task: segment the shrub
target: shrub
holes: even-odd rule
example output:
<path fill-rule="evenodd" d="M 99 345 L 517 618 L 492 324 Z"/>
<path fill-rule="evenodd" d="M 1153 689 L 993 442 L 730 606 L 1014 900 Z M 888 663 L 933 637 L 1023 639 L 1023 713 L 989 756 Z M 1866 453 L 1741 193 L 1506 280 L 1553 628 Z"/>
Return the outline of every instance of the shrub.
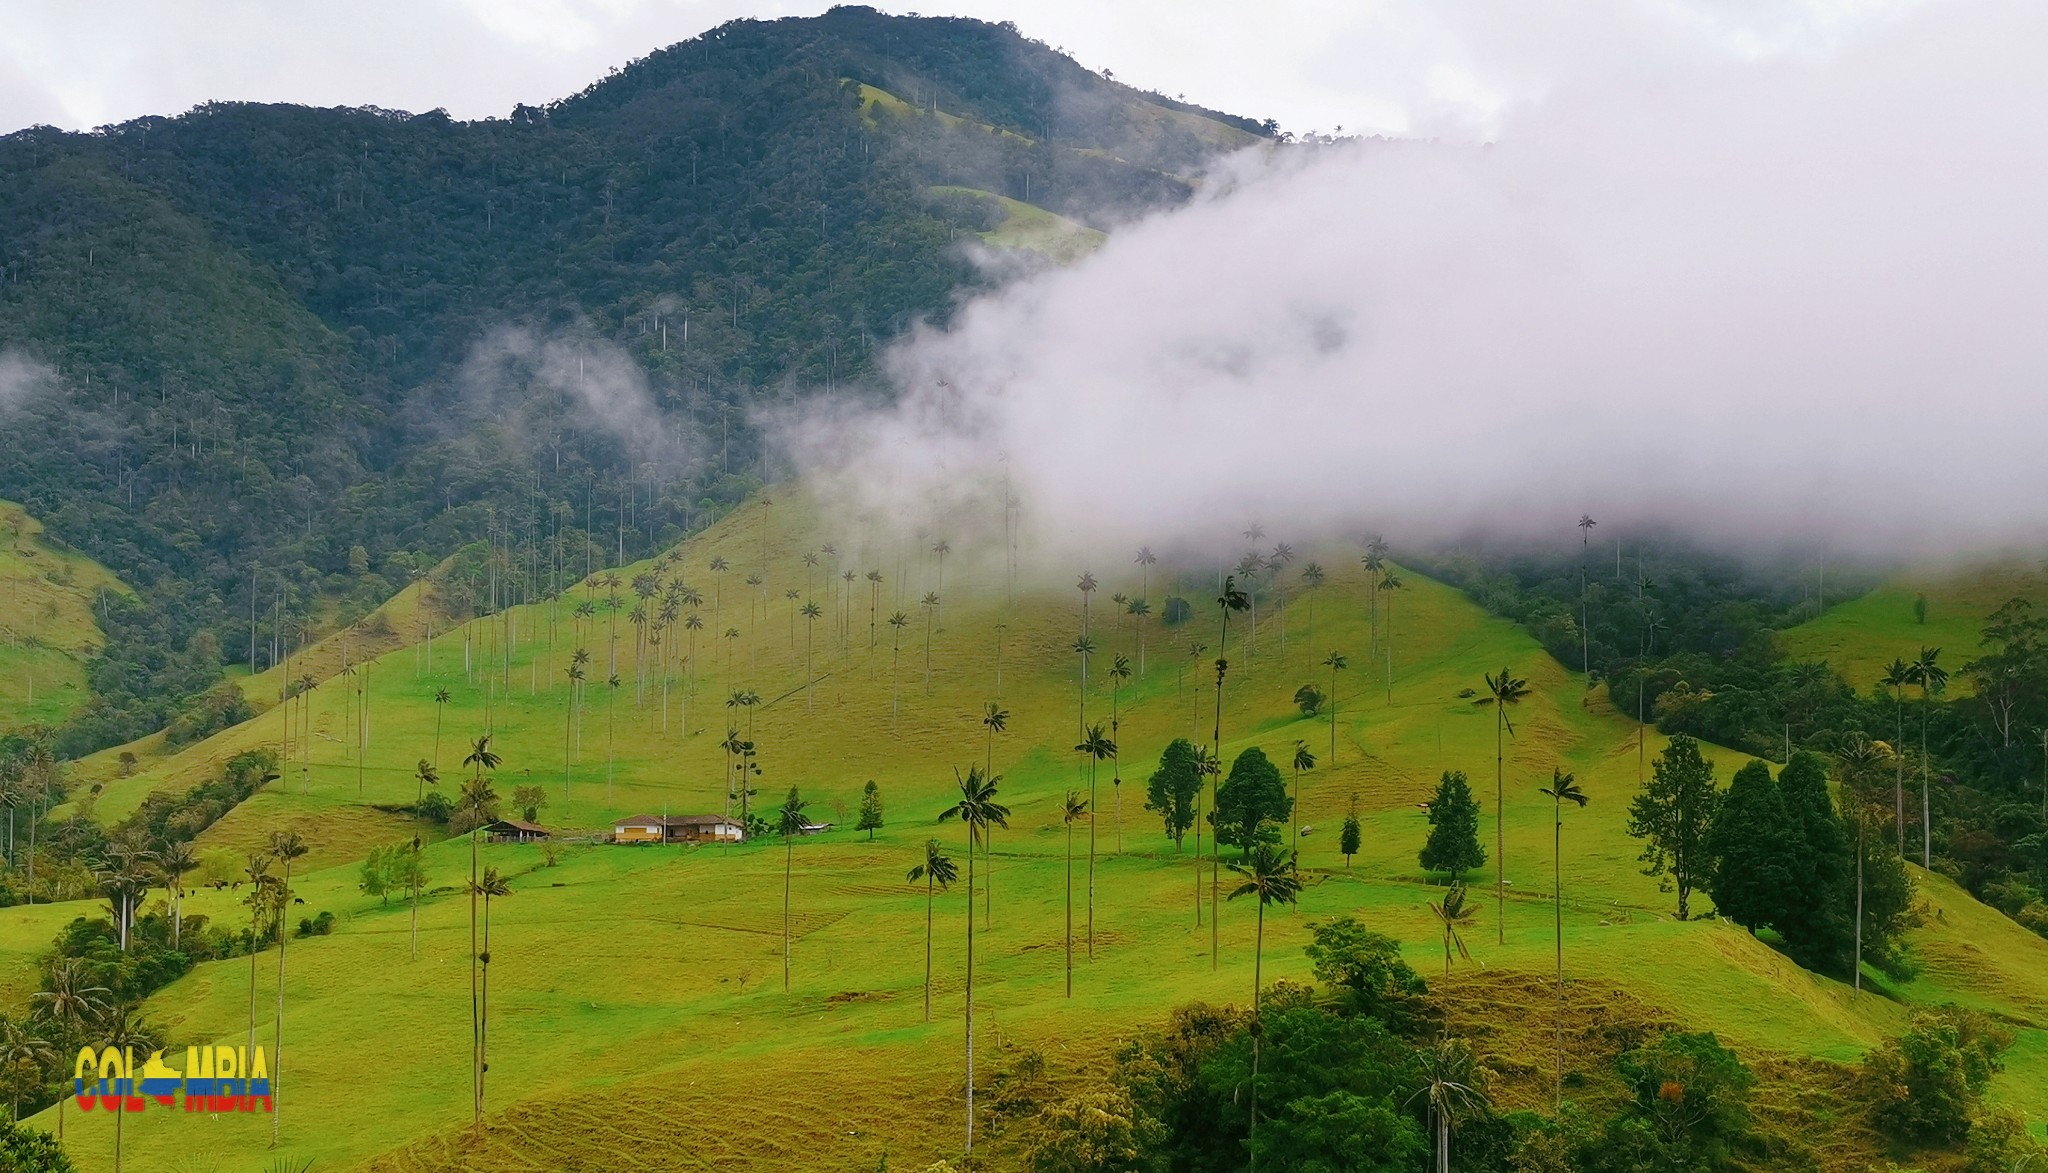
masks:
<path fill-rule="evenodd" d="M 1965 1173 L 2038 1173 L 2048 1169 L 2048 1153 L 2029 1133 L 2023 1119 L 2009 1112 L 1992 1112 L 1978 1117 L 1970 1126 L 1969 1139 L 1965 1152 Z"/>
<path fill-rule="evenodd" d="M 447 824 L 454 811 L 454 804 L 446 795 L 439 792 L 431 792 L 417 803 L 415 812 L 418 816 L 440 824 Z"/>
<path fill-rule="evenodd" d="M 1393 1019 L 1406 1019 L 1413 1000 L 1427 991 L 1423 980 L 1401 959 L 1399 942 L 1368 928 L 1351 916 L 1310 925 L 1313 940 L 1304 948 L 1316 978 L 1344 996 L 1357 1012 Z"/>
<path fill-rule="evenodd" d="M 1048 1106 L 1042 1114 L 1025 1150 L 1024 1165 L 1032 1173 L 1137 1173 L 1152 1167 L 1151 1151 L 1164 1139 L 1164 1127 L 1136 1106 L 1127 1091 L 1117 1087 L 1089 1089 Z"/>
<path fill-rule="evenodd" d="M 49 1133 L 11 1122 L 0 1121 L 0 1173 L 71 1173 L 75 1168 L 61 1146 Z"/>
<path fill-rule="evenodd" d="M 1748 1097 L 1755 1080 L 1738 1056 L 1720 1044 L 1713 1033 L 1668 1032 L 1650 1044 L 1622 1054 L 1616 1062 L 1617 1070 L 1634 1095 L 1636 1116 L 1650 1124 L 1659 1142 L 1666 1148 L 1694 1153 L 1712 1162 L 1722 1157 L 1730 1144 L 1746 1134 L 1749 1122 Z"/>
<path fill-rule="evenodd" d="M 1301 686 L 1294 695 L 1293 699 L 1303 716 L 1310 717 L 1318 715 L 1326 697 L 1312 682 Z"/>
<path fill-rule="evenodd" d="M 1999 1066 L 1997 1055 L 2010 1040 L 1980 1014 L 1952 1011 L 1917 1016 L 1908 1030 L 1870 1055 L 1863 1066 L 1875 1125 L 1894 1140 L 1925 1145 L 1952 1145 L 1965 1139 L 1978 1097 Z"/>

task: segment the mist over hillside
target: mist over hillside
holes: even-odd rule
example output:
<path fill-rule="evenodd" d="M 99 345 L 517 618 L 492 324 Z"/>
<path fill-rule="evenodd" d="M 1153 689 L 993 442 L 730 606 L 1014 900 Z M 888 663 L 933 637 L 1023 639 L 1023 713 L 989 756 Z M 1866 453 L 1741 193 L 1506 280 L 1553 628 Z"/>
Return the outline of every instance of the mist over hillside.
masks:
<path fill-rule="evenodd" d="M 467 542 L 513 543 L 527 560 L 611 564 L 664 546 L 740 500 L 769 473 L 753 422 L 761 405 L 879 392 L 874 357 L 914 322 L 946 318 L 957 290 L 987 283 L 966 247 L 1006 216 L 996 197 L 1014 197 L 1099 228 L 1187 200 L 1207 160 L 1270 134 L 1268 126 L 1133 90 L 1094 74 L 1005 25 L 837 9 L 820 18 L 735 22 L 622 67 L 579 93 L 475 123 L 430 113 L 218 103 L 76 135 L 35 127 L 0 140 L 0 496 L 21 501 L 58 536 L 124 575 L 163 619 L 134 625 L 182 650 L 204 628 L 215 635 L 204 657 L 268 661 L 300 631 L 350 621 Z M 77 747 L 120 741 L 163 723 L 181 696 L 143 702 L 105 698 Z M 146 692 L 183 691 L 160 671 Z"/>

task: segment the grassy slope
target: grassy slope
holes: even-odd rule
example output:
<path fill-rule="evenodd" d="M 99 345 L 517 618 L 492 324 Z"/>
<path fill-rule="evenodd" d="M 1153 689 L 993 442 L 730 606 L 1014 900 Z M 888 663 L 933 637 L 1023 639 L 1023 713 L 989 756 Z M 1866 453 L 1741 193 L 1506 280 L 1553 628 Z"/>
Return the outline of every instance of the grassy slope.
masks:
<path fill-rule="evenodd" d="M 429 622 L 436 633 L 449 623 L 445 602 L 425 580 L 401 591 L 350 628 L 326 636 L 283 663 L 253 676 L 245 674 L 233 677 L 259 715 L 275 707 L 287 667 L 293 681 L 308 679 L 323 683 L 338 675 L 344 666 L 411 647 L 420 642 Z M 87 796 L 96 783 L 103 791 L 91 797 L 93 815 L 109 825 L 133 811 L 148 793 L 159 789 L 184 790 L 214 776 L 227 758 L 254 743 L 245 737 L 217 738 L 180 751 L 167 747 L 161 731 L 87 756 L 73 766 L 74 795 Z M 143 784 L 132 784 L 120 779 L 122 754 L 133 754 L 142 768 Z M 74 803 L 55 807 L 54 815 L 62 819 L 73 811 Z"/>
<path fill-rule="evenodd" d="M 1073 261 L 1094 251 L 1107 239 L 1106 234 L 1038 206 L 978 189 L 946 185 L 931 188 L 935 193 L 978 197 L 997 202 L 1005 216 L 994 230 L 977 234 L 984 242 L 997 247 L 1021 249 L 1042 254 L 1060 263 Z"/>
<path fill-rule="evenodd" d="M 90 697 L 84 662 L 105 643 L 92 611 L 93 594 L 100 589 L 126 590 L 111 573 L 88 557 L 56 548 L 44 539 L 41 525 L 16 503 L 0 501 L 0 731 L 33 723 L 58 724 Z"/>
<path fill-rule="evenodd" d="M 978 709 L 992 690 L 1001 573 L 950 560 L 925 697 L 918 593 L 936 585 L 936 568 L 909 554 L 910 585 L 898 604 L 896 551 L 863 552 L 846 564 L 887 574 L 880 611 L 910 610 L 892 722 L 889 633 L 868 651 L 866 583 L 856 583 L 847 639 L 820 621 L 815 695 L 801 691 L 804 636 L 780 590 L 807 582 L 799 553 L 837 536 L 798 528 L 799 498 L 778 493 L 773 510 L 753 504 L 686 548 L 682 567 L 722 603 L 706 630 L 745 632 L 717 660 L 707 644 L 685 734 L 677 695 L 663 734 L 658 694 L 635 705 L 631 626 L 622 619 L 614 776 L 607 782 L 604 690 L 593 687 L 573 776 L 563 779 L 564 663 L 577 638 L 564 604 L 550 654 L 544 608 L 522 610 L 511 697 L 492 696 L 501 794 L 529 781 L 549 787 L 548 823 L 591 829 L 632 810 L 719 810 L 721 695 L 742 684 L 778 700 L 755 711 L 766 805 L 793 783 L 843 829 L 794 845 L 794 989 L 780 991 L 780 843 L 727 850 L 572 848 L 549 870 L 534 847 L 488 847 L 486 861 L 514 873 L 515 895 L 494 908 L 492 1132 L 470 1139 L 464 1074 L 466 903 L 446 890 L 424 904 L 419 961 L 409 959 L 407 914 L 358 895 L 348 856 L 411 832 L 356 804 L 410 800 L 412 762 L 434 752 L 434 688 L 450 688 L 441 765 L 455 775 L 462 739 L 485 724 L 483 685 L 464 679 L 463 640 L 485 661 L 479 626 L 438 640 L 430 673 L 402 649 L 371 670 L 372 743 L 361 769 L 343 747 L 343 698 L 332 681 L 313 692 L 314 763 L 206 834 L 208 846 L 229 847 L 298 821 L 317 849 L 302 912 L 336 911 L 337 933 L 291 946 L 284 1130 L 288 1155 L 389 1169 L 595 1167 L 624 1145 L 661 1168 L 871 1168 L 883 1152 L 908 1169 L 957 1148 L 963 895 L 940 896 L 936 1022 L 921 1022 L 924 899 L 902 878 L 930 834 L 959 849 L 960 828 L 933 823 L 959 766 L 987 752 Z M 1286 655 L 1267 599 L 1253 658 L 1234 624 L 1225 753 L 1256 743 L 1281 758 L 1298 737 L 1327 752 L 1329 724 L 1296 717 L 1288 699 L 1326 649 L 1346 648 L 1355 667 L 1340 680 L 1339 757 L 1303 784 L 1304 862 L 1317 876 L 1299 909 L 1267 924 L 1267 977 L 1307 978 L 1300 947 L 1314 918 L 1351 911 L 1406 941 L 1415 964 L 1442 971 L 1415 857 L 1424 826 L 1415 804 L 1446 765 L 1468 770 L 1490 813 L 1494 721 L 1457 694 L 1506 661 L 1533 682 L 1509 750 L 1507 943 L 1497 945 L 1491 899 L 1471 943 L 1488 973 L 1545 973 L 1550 962 L 1550 808 L 1535 789 L 1555 764 L 1577 773 L 1594 803 L 1567 816 L 1567 967 L 1763 1055 L 1853 1058 L 1903 1022 L 1898 1003 L 1806 974 L 1731 925 L 1675 922 L 1622 828 L 1637 772 L 1636 733 L 1513 627 L 1415 574 L 1395 602 L 1391 689 L 1369 657 L 1355 553 L 1330 547 L 1311 638 L 1304 600 L 1290 604 Z M 1062 998 L 1062 837 L 1054 811 L 1067 788 L 1087 785 L 1074 760 L 1077 596 L 1068 590 L 1021 596 L 1003 634 L 1003 699 L 1012 723 L 993 751 L 1013 823 L 996 837 L 995 923 L 977 947 L 982 1080 L 1034 1047 L 1060 1072 L 1099 1061 L 1113 1038 L 1190 999 L 1244 1000 L 1251 980 L 1252 908 L 1226 905 L 1218 968 L 1194 919 L 1195 865 L 1161 838 L 1137 787 L 1166 739 L 1210 722 L 1209 699 L 1176 684 L 1181 637 L 1152 630 L 1148 670 L 1122 693 L 1122 740 L 1132 757 L 1119 834 L 1109 770 L 1101 773 L 1095 962 L 1079 959 L 1072 1002 Z M 2048 1026 L 2048 946 L 1936 883 L 1937 916 L 1917 935 L 1929 974 L 1901 992 L 1914 999 L 1967 1001 Z M 153 1113 L 129 1124 L 129 1159 L 139 1167 L 250 1155 L 267 1142 L 268 1121 Z M 208 964 L 155 1000 L 152 1013 L 178 1038 L 232 1038 L 246 1029 L 249 964 Z M 192 766 L 278 737 L 277 711 L 108 787 L 108 809 Z M 1135 567 L 1100 568 L 1090 719 L 1108 716 L 1107 650 L 1135 645 L 1108 617 L 1107 594 L 1138 589 Z M 0 911 L 0 962 L 47 942 L 57 912 Z M 1996 1094 L 2016 1104 L 2038 1101 L 2048 1055 L 2029 1034 Z M 871 845 L 847 829 L 865 780 L 880 781 L 890 822 Z M 1335 826 L 1354 797 L 1367 821 L 1366 849 L 1349 869 L 1335 852 Z M 110 1127 L 72 1120 L 73 1151 L 88 1170 L 110 1163 Z M 437 885 L 466 877 L 466 848 L 442 842 L 429 853 Z M 766 536 L 768 615 L 750 617 L 745 575 L 760 565 Z M 601 679 L 610 658 L 602 625 L 581 635 Z M 207 891 L 192 910 L 238 918 L 231 895 Z M 258 997 L 274 998 L 275 953 L 259 959 Z M 716 588 L 704 565 L 717 553 L 734 564 Z"/>
<path fill-rule="evenodd" d="M 1942 649 L 1941 663 L 1952 673 L 1952 689 L 1969 687 L 1958 670 L 1982 651 L 1981 634 L 1987 615 L 2014 596 L 2048 602 L 2048 582 L 2038 568 L 2013 564 L 1922 572 L 1897 578 L 1784 633 L 1784 646 L 1796 657 L 1826 661 L 1861 691 L 1876 684 L 1893 658 L 1911 659 L 1923 645 Z M 1914 601 L 1923 594 L 1929 603 L 1925 624 L 1915 620 Z"/>

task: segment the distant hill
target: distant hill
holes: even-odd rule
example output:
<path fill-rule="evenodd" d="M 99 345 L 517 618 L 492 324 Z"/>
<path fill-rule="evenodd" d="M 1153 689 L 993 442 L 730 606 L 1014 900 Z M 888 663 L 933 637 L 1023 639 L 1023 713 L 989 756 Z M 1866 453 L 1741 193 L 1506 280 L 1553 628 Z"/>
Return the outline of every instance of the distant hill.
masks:
<path fill-rule="evenodd" d="M 857 383 L 886 341 L 921 317 L 944 317 L 958 288 L 982 281 L 957 243 L 965 235 L 1046 250 L 1048 224 L 1071 238 L 1186 199 L 1207 160 L 1270 136 L 1271 126 L 1122 86 L 1004 25 L 839 8 L 817 18 L 734 22 L 625 66 L 576 95 L 475 123 L 368 107 L 327 109 L 224 102 L 78 134 L 35 127 L 0 139 L 0 352 L 44 364 L 60 377 L 0 411 L 0 494 L 21 501 L 57 535 L 134 582 L 181 653 L 205 628 L 215 637 L 201 658 L 248 659 L 250 615 L 279 639 L 256 639 L 258 671 L 285 631 L 345 625 L 468 542 L 494 543 L 505 558 L 567 560 L 562 551 L 605 549 L 614 564 L 669 543 L 742 498 L 763 472 L 747 420 L 757 401 Z M 162 723 L 160 706 L 113 706 L 73 750 L 126 740 Z M 942 184 L 992 193 L 1028 233 L 994 234 L 988 204 L 934 192 Z M 115 632 L 109 656 L 140 655 Z"/>
<path fill-rule="evenodd" d="M 125 592 L 126 588 L 97 563 L 48 541 L 40 524 L 18 505 L 0 500 L 0 735 L 33 724 L 58 725 L 87 700 L 88 690 L 86 663 L 106 642 L 93 610 L 99 591 Z"/>

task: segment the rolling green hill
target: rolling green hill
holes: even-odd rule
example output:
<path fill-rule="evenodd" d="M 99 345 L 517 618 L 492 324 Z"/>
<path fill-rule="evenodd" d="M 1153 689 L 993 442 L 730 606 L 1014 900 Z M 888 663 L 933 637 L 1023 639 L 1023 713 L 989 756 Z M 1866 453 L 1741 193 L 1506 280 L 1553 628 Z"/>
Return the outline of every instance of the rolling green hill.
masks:
<path fill-rule="evenodd" d="M 1996 565 L 1920 571 L 1895 578 L 1854 599 L 1831 607 L 1826 614 L 1787 630 L 1782 638 L 1787 651 L 1799 658 L 1825 660 L 1857 689 L 1869 689 L 1883 677 L 1886 665 L 1896 658 L 1911 660 L 1921 646 L 1941 648 L 1943 663 L 1959 667 L 1983 652 L 1982 635 L 1988 615 L 2010 599 L 2048 600 L 2048 577 L 2037 567 L 2002 562 Z M 1953 685 L 1967 690 L 1967 679 L 1955 672 Z M 1915 607 L 1925 600 L 1924 621 Z"/>
<path fill-rule="evenodd" d="M 0 501 L 0 734 L 31 724 L 58 725 L 87 700 L 87 660 L 103 646 L 105 637 L 93 614 L 93 601 L 99 590 L 126 591 L 114 576 L 90 559 L 55 545 L 46 538 L 41 524 L 13 502 Z"/>
<path fill-rule="evenodd" d="M 984 202 L 933 199 L 934 184 L 988 191 L 1003 210 L 994 241 L 1073 255 L 1068 241 L 1113 222 L 1182 203 L 1207 160 L 1274 135 L 1271 126 L 1117 84 L 1005 25 L 838 8 L 815 18 L 733 22 L 628 64 L 575 94 L 474 122 L 367 107 L 326 109 L 225 102 L 76 135 L 39 127 L 0 137 L 0 358 L 38 364 L 52 375 L 0 416 L 0 496 L 21 501 L 64 540 L 141 590 L 133 621 L 109 625 L 110 653 L 150 686 L 107 693 L 60 740 L 69 757 L 138 739 L 197 706 L 224 661 L 261 673 L 288 639 L 247 638 L 249 623 L 328 636 L 470 542 L 513 542 L 529 560 L 568 545 L 642 558 L 695 531 L 777 472 L 754 435 L 752 407 L 873 375 L 875 355 L 916 320 L 944 320 L 962 290 L 987 281 L 955 244 L 989 215 Z M 630 423 L 589 410 L 593 395 L 622 406 Z M 882 99 L 925 117 L 874 116 Z"/>
<path fill-rule="evenodd" d="M 1214 716 L 1195 644 L 1217 639 L 1207 607 L 1186 627 L 1138 631 L 1107 603 L 1111 592 L 1206 599 L 1214 572 L 1102 565 L 1090 612 L 1097 651 L 1084 695 L 1073 651 L 1082 605 L 1064 573 L 1006 600 L 1004 568 L 963 548 L 941 566 L 924 542 L 868 544 L 820 525 L 798 489 L 749 505 L 681 547 L 674 568 L 706 596 L 691 669 L 671 675 L 666 701 L 627 617 L 574 614 L 586 588 L 387 652 L 358 677 L 334 678 L 310 692 L 311 754 L 200 837 L 211 868 L 229 869 L 273 829 L 294 828 L 310 841 L 301 913 L 334 912 L 336 932 L 290 945 L 281 1155 L 384 1170 L 594 1167 L 628 1150 L 663 1168 L 905 1168 L 958 1151 L 964 884 L 938 898 L 934 1022 L 922 1018 L 924 894 L 903 877 L 935 835 L 963 862 L 959 825 L 936 823 L 959 767 L 990 757 L 1013 815 L 976 887 L 994 920 L 977 947 L 978 1084 L 1041 1078 L 1057 1088 L 1098 1069 L 1115 1042 L 1191 999 L 1243 1002 L 1252 980 L 1252 909 L 1225 903 L 1213 962 L 1206 873 L 1162 836 L 1139 787 L 1169 737 L 1205 732 Z M 1284 756 L 1300 738 L 1325 758 L 1301 783 L 1302 859 L 1312 878 L 1300 909 L 1267 923 L 1265 977 L 1306 980 L 1306 925 L 1345 912 L 1397 936 L 1489 1059 L 1503 1105 L 1539 1106 L 1547 1101 L 1550 803 L 1535 789 L 1555 765 L 1575 771 L 1593 801 L 1565 826 L 1566 964 L 1587 1017 L 1571 1033 L 1572 1062 L 1593 1101 L 1616 1094 L 1598 1059 L 1614 1014 L 1713 1029 L 1771 1072 L 1775 1111 L 1800 1121 L 1823 1169 L 1866 1169 L 1877 1151 L 1844 1102 L 1844 1063 L 1901 1028 L 1911 1004 L 1964 1002 L 2022 1027 L 1992 1098 L 2037 1114 L 2048 1108 L 2048 945 L 1943 881 L 1924 877 L 1919 979 L 1862 993 L 1804 971 L 1733 924 L 1677 920 L 1623 831 L 1643 734 L 1509 622 L 1486 616 L 1457 592 L 1409 572 L 1375 654 L 1354 550 L 1311 550 L 1332 572 L 1324 588 L 1286 601 L 1262 598 L 1257 625 L 1233 624 L 1223 726 L 1225 758 L 1252 744 Z M 577 840 L 622 814 L 722 810 L 720 731 L 752 719 L 764 807 L 795 785 L 834 829 L 819 837 L 727 848 L 626 848 L 592 842 L 483 848 L 516 893 L 493 903 L 490 1127 L 469 1131 L 464 1068 L 466 847 L 435 843 L 414 961 L 408 909 L 357 893 L 353 859 L 417 826 L 378 807 L 412 802 L 416 761 L 437 756 L 452 790 L 468 738 L 488 727 L 503 758 L 496 787 L 544 786 L 543 821 Z M 1532 682 L 1507 750 L 1505 922 L 1487 892 L 1473 955 L 1447 978 L 1415 853 L 1425 828 L 1416 804 L 1443 768 L 1467 769 L 1490 814 L 1494 721 L 1461 693 L 1506 662 Z M 268 1119 L 153 1113 L 128 1123 L 126 1158 L 138 1168 L 241 1160 L 267 1143 Z M 1075 996 L 1063 997 L 1064 794 L 1091 786 L 1074 753 L 1083 695 L 1091 724 L 1116 710 L 1123 763 L 1096 778 L 1097 819 L 1078 838 Z M 177 1039 L 234 1039 L 246 1031 L 249 962 L 208 962 L 152 1000 L 149 1012 Z M 280 745 L 285 713 L 279 708 L 106 786 L 98 808 L 108 816 L 247 747 Z M 1331 647 L 1349 651 L 1334 723 L 1298 713 L 1289 698 Z M 0 961 L 22 966 L 57 915 L 43 908 L 0 910 Z M 111 1125 L 71 1119 L 69 1137 L 83 1169 L 110 1167 Z M 871 841 L 851 828 L 862 785 L 879 783 L 887 822 Z M 987 1153 L 1009 1168 L 1024 1124 L 990 1115 Z M 1354 801 L 1366 825 L 1362 852 L 1346 866 L 1335 826 Z M 1009 729 L 991 742 L 979 718 L 999 666 Z M 591 652 L 589 695 L 573 712 L 565 672 L 578 645 Z M 259 1040 L 269 1038 L 275 951 L 258 959 Z M 187 911 L 236 921 L 236 894 L 202 888 Z M 1086 948 L 1086 839 L 1098 846 L 1093 961 Z M 791 990 L 781 990 L 784 859 L 791 869 Z M 757 690 L 765 703 L 736 713 L 721 704 L 734 688 Z M 1131 681 L 1107 688 L 1112 653 L 1132 657 Z M 370 714 L 367 752 L 353 745 L 363 698 Z M 788 589 L 823 612 L 808 630 Z M 834 540 L 844 558 L 801 559 Z M 1723 779 L 1742 759 L 1716 752 Z"/>

